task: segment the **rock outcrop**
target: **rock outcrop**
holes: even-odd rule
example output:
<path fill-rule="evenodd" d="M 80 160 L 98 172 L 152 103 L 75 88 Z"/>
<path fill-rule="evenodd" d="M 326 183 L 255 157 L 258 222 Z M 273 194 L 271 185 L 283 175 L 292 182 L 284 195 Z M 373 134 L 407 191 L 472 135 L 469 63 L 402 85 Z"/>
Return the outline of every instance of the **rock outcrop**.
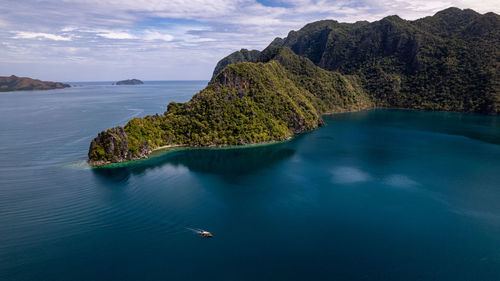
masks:
<path fill-rule="evenodd" d="M 147 141 L 141 145 L 136 153 L 132 153 L 129 148 L 128 141 L 128 137 L 123 127 L 120 126 L 101 132 L 91 143 L 89 151 L 89 164 L 94 165 L 100 165 L 114 163 L 139 159 L 147 157 L 151 150 Z"/>
<path fill-rule="evenodd" d="M 212 79 L 216 77 L 227 65 L 240 63 L 243 62 L 256 62 L 260 54 L 260 51 L 256 50 L 252 50 L 242 49 L 239 51 L 237 51 L 229 55 L 218 62 L 214 69 Z"/>

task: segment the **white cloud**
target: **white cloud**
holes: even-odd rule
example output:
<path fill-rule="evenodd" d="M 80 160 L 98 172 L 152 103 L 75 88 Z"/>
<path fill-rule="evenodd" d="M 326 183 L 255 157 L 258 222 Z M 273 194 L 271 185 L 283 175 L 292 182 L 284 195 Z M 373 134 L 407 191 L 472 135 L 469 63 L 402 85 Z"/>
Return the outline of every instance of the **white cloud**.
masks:
<path fill-rule="evenodd" d="M 200 43 L 213 42 L 217 41 L 217 39 L 211 38 L 192 37 L 188 37 L 184 40 L 187 42 L 192 43 Z"/>
<path fill-rule="evenodd" d="M 447 7 L 471 8 L 482 13 L 492 11 L 500 14 L 499 0 L 289 0 L 275 0 L 272 8 L 253 0 L 55 0 L 22 0 L 0 6 L 0 62 L 8 61 L 14 63 L 22 61 L 29 65 L 34 62 L 57 61 L 63 66 L 67 57 L 67 68 L 76 71 L 83 68 L 75 67 L 74 61 L 83 61 L 87 64 L 95 64 L 93 69 L 118 69 L 126 65 L 134 69 L 140 67 L 152 75 L 165 75 L 165 79 L 184 75 L 186 79 L 209 78 L 216 62 L 226 55 L 241 48 L 254 49 L 264 49 L 276 36 L 283 37 L 291 30 L 299 29 L 309 22 L 324 19 L 332 19 L 344 22 L 363 20 L 374 21 L 389 15 L 397 15 L 409 20 L 431 15 Z M 89 73 L 100 78 L 98 71 Z M 187 72 L 181 73 L 180 66 Z M 25 30 L 16 32 L 11 30 Z"/>
<path fill-rule="evenodd" d="M 455 5 L 464 8 L 470 8 L 474 9 L 479 12 L 484 13 L 489 12 L 493 12 L 500 13 L 500 5 L 498 1 L 499 0 L 479 0 L 481 1 L 475 0 L 458 0 Z"/>
<path fill-rule="evenodd" d="M 148 30 L 144 32 L 144 36 L 142 37 L 144 40 L 153 41 L 155 40 L 168 41 L 166 42 L 171 41 L 175 38 L 172 35 L 161 33 L 157 31 L 152 31 Z"/>
<path fill-rule="evenodd" d="M 27 32 L 21 31 L 17 31 L 15 36 L 11 38 L 18 39 L 35 39 L 37 38 L 46 39 L 58 41 L 71 41 L 71 37 L 66 37 L 58 35 L 47 33 Z"/>
<path fill-rule="evenodd" d="M 78 28 L 69 26 L 67 27 L 65 27 L 61 29 L 61 32 L 70 32 L 75 30 Z"/>
<path fill-rule="evenodd" d="M 120 1 L 112 0 L 70 0 L 73 2 L 78 2 L 93 6 L 109 9 L 113 11 L 137 11 L 150 13 L 165 17 L 175 18 L 210 17 L 224 15 L 234 11 L 243 4 L 250 2 L 251 3 L 256 3 L 254 0 L 239 0 L 171 0 L 167 1 L 161 0 L 124 0 Z"/>
<path fill-rule="evenodd" d="M 120 39 L 118 40 L 127 39 L 136 39 L 137 37 L 129 33 L 121 31 L 113 31 L 109 30 L 111 31 L 102 31 L 96 34 L 98 35 L 98 36 L 109 39 Z"/>

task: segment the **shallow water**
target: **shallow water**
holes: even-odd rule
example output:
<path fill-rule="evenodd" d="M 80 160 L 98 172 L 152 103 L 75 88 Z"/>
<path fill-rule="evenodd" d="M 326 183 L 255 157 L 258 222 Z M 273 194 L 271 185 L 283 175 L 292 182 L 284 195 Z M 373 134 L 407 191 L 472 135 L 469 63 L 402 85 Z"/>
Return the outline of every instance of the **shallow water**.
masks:
<path fill-rule="evenodd" d="M 185 82 L 150 82 L 140 86 L 112 86 L 95 83 L 77 83 L 85 86 L 55 91 L 0 93 L 0 280 L 417 280 L 500 280 L 500 124 L 498 117 L 454 113 L 381 110 L 325 116 L 326 126 L 283 143 L 237 149 L 173 151 L 156 157 L 115 168 L 90 169 L 85 162 L 88 145 L 98 132 L 110 127 L 124 124 L 133 117 L 163 112 L 170 101 L 186 101 L 207 83 L 203 81 Z M 203 239 L 188 228 L 208 230 L 215 235 L 213 239 Z"/>

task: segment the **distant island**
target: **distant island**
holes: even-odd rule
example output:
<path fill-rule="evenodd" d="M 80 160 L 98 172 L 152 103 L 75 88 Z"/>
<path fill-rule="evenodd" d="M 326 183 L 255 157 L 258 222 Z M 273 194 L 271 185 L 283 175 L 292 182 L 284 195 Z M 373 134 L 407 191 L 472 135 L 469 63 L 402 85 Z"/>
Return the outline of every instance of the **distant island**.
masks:
<path fill-rule="evenodd" d="M 298 31 L 291 31 L 286 38 L 277 38 L 263 51 L 250 51 L 243 49 L 219 61 L 209 85 L 186 103 L 170 102 L 164 114 L 131 119 L 124 127 L 119 126 L 102 132 L 91 142 L 88 156 L 90 165 L 99 165 L 145 158 L 156 148 L 172 146 L 215 146 L 240 145 L 285 140 L 295 135 L 321 126 L 323 114 L 378 108 L 392 108 L 468 112 L 495 115 L 500 113 L 500 17 L 494 13 L 480 14 L 468 9 L 449 8 L 434 15 L 410 22 L 394 15 L 372 22 L 340 23 L 331 19 L 308 24 Z"/>
<path fill-rule="evenodd" d="M 26 77 L 18 77 L 14 75 L 9 76 L 0 76 L 0 92 L 16 91 L 39 90 L 43 90 L 60 89 L 70 87 L 72 87 L 68 84 L 58 82 L 43 81 Z"/>
<path fill-rule="evenodd" d="M 137 85 L 144 84 L 141 80 L 135 79 L 129 79 L 125 80 L 122 80 L 115 83 L 117 85 Z"/>

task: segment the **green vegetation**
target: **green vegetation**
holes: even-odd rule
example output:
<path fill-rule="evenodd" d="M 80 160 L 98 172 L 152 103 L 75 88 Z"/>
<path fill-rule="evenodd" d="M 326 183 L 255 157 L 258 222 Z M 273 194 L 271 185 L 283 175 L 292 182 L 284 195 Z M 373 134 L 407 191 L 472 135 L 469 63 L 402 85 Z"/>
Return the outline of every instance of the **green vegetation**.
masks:
<path fill-rule="evenodd" d="M 273 41 L 268 48 L 285 46 L 290 48 L 296 54 L 308 58 L 316 65 L 326 70 L 337 71 L 344 75 L 354 75 L 378 106 L 427 110 L 474 112 L 486 114 L 500 114 L 500 16 L 491 12 L 483 15 L 470 10 L 461 10 L 457 8 L 449 8 L 432 16 L 409 22 L 394 15 L 372 23 L 364 21 L 351 24 L 327 20 L 310 23 L 298 31 L 291 31 L 285 39 L 278 38 Z M 265 56 L 262 54 L 255 62 L 265 60 Z"/>
<path fill-rule="evenodd" d="M 291 31 L 285 39 L 277 38 L 262 52 L 242 49 L 219 61 L 210 84 L 186 103 L 171 103 L 164 114 L 132 119 L 124 128 L 118 127 L 102 132 L 92 141 L 89 151 L 89 164 L 99 164 L 144 158 L 155 148 L 168 145 L 207 146 L 238 145 L 283 140 L 301 132 L 314 129 L 322 124 L 321 114 L 384 107 L 472 112 L 500 114 L 500 16 L 493 13 L 481 15 L 473 11 L 450 8 L 433 16 L 414 21 L 407 21 L 393 15 L 376 22 L 339 23 L 335 21 L 321 21 L 309 24 L 298 31 Z"/>
<path fill-rule="evenodd" d="M 304 131 L 314 129 L 321 125 L 321 114 L 334 111 L 357 110 L 374 106 L 353 77 L 345 77 L 339 74 L 321 69 L 305 58 L 299 57 L 287 48 L 279 48 L 272 54 L 273 58 L 265 63 L 242 63 L 228 66 L 212 80 L 206 88 L 197 94 L 187 103 L 170 103 L 165 114 L 132 119 L 123 128 L 119 127 L 102 132 L 92 143 L 89 152 L 90 164 L 99 164 L 144 158 L 155 148 L 168 145 L 207 146 L 239 145 L 284 140 Z"/>

